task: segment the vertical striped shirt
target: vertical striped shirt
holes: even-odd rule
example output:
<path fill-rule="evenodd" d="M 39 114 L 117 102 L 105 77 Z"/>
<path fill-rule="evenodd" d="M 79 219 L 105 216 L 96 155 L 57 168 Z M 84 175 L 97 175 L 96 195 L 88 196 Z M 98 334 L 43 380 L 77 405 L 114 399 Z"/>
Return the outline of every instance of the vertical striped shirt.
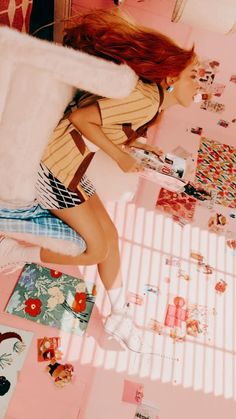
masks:
<path fill-rule="evenodd" d="M 135 88 L 128 97 L 121 99 L 114 99 L 102 98 L 97 100 L 100 111 L 102 122 L 101 128 L 107 138 L 116 144 L 126 143 L 127 137 L 123 130 L 122 125 L 129 122 L 134 131 L 152 119 L 158 111 L 160 100 L 159 90 L 156 84 L 148 84 L 139 80 Z M 55 177 L 67 187 L 70 187 L 71 182 L 75 183 L 82 166 L 86 172 L 87 166 L 91 160 L 91 155 L 90 150 L 86 147 L 80 134 L 68 119 L 64 118 L 59 123 L 50 139 L 41 162 L 52 172 Z"/>
<path fill-rule="evenodd" d="M 97 101 L 100 109 L 102 124 L 101 128 L 105 135 L 112 141 L 117 144 L 121 144 L 125 142 L 127 138 L 122 129 L 122 124 L 127 123 L 131 123 L 134 131 L 152 119 L 158 111 L 160 99 L 158 88 L 156 84 L 148 84 L 139 80 L 135 88 L 129 96 L 123 99 L 110 99 L 104 98 Z"/>

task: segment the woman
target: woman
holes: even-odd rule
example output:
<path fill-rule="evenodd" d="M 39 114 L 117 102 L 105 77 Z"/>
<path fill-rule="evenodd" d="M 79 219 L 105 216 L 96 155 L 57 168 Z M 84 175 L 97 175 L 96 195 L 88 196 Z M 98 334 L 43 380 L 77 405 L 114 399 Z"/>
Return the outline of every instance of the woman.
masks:
<path fill-rule="evenodd" d="M 97 147 L 101 149 L 113 159 L 124 172 L 129 172 L 142 170 L 140 164 L 121 147 L 130 145 L 147 149 L 159 153 L 153 147 L 138 142 L 137 137 L 143 134 L 148 124 L 155 123 L 158 113 L 176 104 L 186 106 L 190 105 L 197 90 L 196 75 L 196 57 L 194 49 L 186 50 L 179 47 L 170 39 L 152 30 L 128 22 L 109 11 L 97 10 L 80 17 L 74 26 L 66 31 L 65 45 L 119 63 L 126 63 L 138 74 L 139 80 L 132 94 L 123 100 L 88 97 L 78 105 L 78 109 L 73 110 L 62 119 L 49 142 L 41 163 L 37 185 L 38 200 L 43 207 L 47 208 L 81 235 L 87 243 L 87 251 L 76 257 L 59 255 L 48 250 L 35 247 L 27 248 L 10 239 L 4 238 L 1 243 L 1 259 L 10 262 L 36 262 L 83 265 L 97 264 L 100 277 L 106 289 L 111 303 L 112 313 L 108 318 L 105 325 L 106 330 L 124 340 L 128 347 L 138 352 L 142 351 L 142 343 L 138 333 L 126 313 L 125 298 L 120 269 L 120 259 L 117 230 L 95 192 L 92 184 L 86 177 L 85 173 L 93 154 L 86 145 L 81 134 Z"/>

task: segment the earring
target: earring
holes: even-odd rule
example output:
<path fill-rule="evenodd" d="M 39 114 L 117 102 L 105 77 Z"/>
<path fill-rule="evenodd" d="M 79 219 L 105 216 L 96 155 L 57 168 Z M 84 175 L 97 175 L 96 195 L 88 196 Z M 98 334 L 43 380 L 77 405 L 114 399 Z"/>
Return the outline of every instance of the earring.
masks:
<path fill-rule="evenodd" d="M 166 89 L 166 91 L 170 93 L 171 92 L 174 90 L 174 86 L 173 85 L 169 85 Z"/>

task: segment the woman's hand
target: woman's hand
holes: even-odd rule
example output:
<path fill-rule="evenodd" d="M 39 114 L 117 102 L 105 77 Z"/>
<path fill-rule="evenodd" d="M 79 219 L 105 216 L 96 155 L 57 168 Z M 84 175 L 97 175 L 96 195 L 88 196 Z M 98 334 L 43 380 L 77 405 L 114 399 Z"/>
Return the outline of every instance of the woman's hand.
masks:
<path fill-rule="evenodd" d="M 161 148 L 155 146 L 149 145 L 148 151 L 152 152 L 153 153 L 158 157 L 161 159 L 165 158 L 164 157 L 164 153 L 165 154 L 162 149 L 159 149 Z"/>
<path fill-rule="evenodd" d="M 127 153 L 123 151 L 124 152 L 120 153 L 118 160 L 117 158 L 117 163 L 119 167 L 120 167 L 122 171 L 127 173 L 130 172 L 136 172 L 143 171 L 144 169 L 143 165 L 136 160 L 136 159 Z"/>
<path fill-rule="evenodd" d="M 142 143 L 138 141 L 135 141 L 132 145 L 132 147 L 138 148 L 154 153 L 155 155 L 161 159 L 163 159 L 164 155 L 164 154 L 163 150 L 158 147 L 145 143 Z"/>

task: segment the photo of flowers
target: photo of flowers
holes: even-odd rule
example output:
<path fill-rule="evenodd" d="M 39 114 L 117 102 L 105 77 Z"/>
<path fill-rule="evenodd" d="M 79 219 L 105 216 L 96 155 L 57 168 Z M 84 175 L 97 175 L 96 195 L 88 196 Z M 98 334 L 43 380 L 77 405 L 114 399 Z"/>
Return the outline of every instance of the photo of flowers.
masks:
<path fill-rule="evenodd" d="M 67 332 L 82 335 L 86 329 L 90 318 L 95 300 L 96 289 L 93 284 L 60 272 L 35 264 L 26 264 L 5 309 L 8 313 L 34 321 L 38 323 L 57 328 Z"/>

